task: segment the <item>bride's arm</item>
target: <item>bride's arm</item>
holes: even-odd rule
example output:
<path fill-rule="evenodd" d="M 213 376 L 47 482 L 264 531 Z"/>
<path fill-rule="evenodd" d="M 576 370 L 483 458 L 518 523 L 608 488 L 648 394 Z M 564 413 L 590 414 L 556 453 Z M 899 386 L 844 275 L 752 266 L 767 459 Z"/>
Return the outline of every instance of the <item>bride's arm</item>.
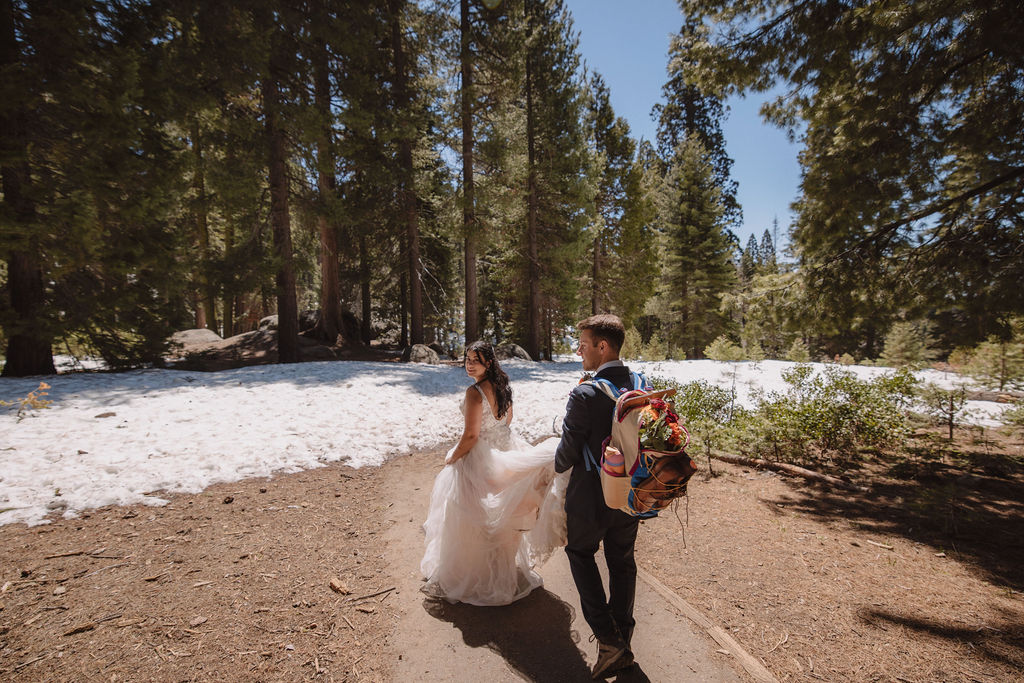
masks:
<path fill-rule="evenodd" d="M 483 404 L 480 392 L 471 386 L 466 393 L 465 425 L 462 436 L 455 448 L 446 459 L 446 464 L 452 464 L 470 452 L 479 439 L 482 417 Z"/>

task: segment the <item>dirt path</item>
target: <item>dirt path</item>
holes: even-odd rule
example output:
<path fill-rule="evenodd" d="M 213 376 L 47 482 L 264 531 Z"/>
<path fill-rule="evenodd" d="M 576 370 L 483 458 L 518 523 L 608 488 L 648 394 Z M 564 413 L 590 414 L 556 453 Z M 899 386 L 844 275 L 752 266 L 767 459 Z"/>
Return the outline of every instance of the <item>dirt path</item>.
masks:
<path fill-rule="evenodd" d="M 546 585 L 512 606 L 485 608 L 451 604 L 428 598 L 418 591 L 421 583 L 418 566 L 423 546 L 421 524 L 428 506 L 431 483 L 442 465 L 440 453 L 405 456 L 384 469 L 387 490 L 406 493 L 395 497 L 390 519 L 394 522 L 385 536 L 388 542 L 387 559 L 399 589 L 393 606 L 401 614 L 392 644 L 400 657 L 394 671 L 394 680 L 467 681 L 589 681 L 595 646 L 588 641 L 590 632 L 581 615 L 577 596 L 564 553 L 558 551 L 541 571 Z M 626 681 L 741 681 L 747 679 L 736 671 L 730 657 L 715 650 L 720 647 L 676 611 L 666 600 L 642 581 L 638 583 L 636 610 L 638 624 L 633 644 L 639 666 L 611 680 Z"/>
<path fill-rule="evenodd" d="M 542 571 L 547 586 L 514 605 L 497 608 L 465 607 L 427 599 L 419 592 L 422 531 L 432 480 L 442 465 L 440 452 L 398 457 L 383 467 L 353 470 L 342 465 L 214 486 L 196 495 L 174 495 L 167 507 L 107 507 L 37 527 L 0 526 L 0 679 L 7 681 L 490 681 L 588 681 L 593 650 L 563 553 L 557 553 Z M 744 681 L 716 644 L 641 582 L 638 586 L 635 649 L 640 665 L 618 681 Z"/>
<path fill-rule="evenodd" d="M 441 454 L 400 456 L 381 468 L 352 469 L 342 465 L 212 486 L 195 495 L 170 495 L 167 507 L 106 507 L 36 527 L 0 525 L 0 681 L 438 681 L 584 680 L 593 651 L 561 552 L 541 570 L 547 585 L 516 605 L 492 609 L 428 602 L 418 589 L 423 518 Z M 1024 467 L 1015 465 L 1006 472 L 967 466 L 949 456 L 942 462 L 914 460 L 893 463 L 894 473 L 918 466 L 929 476 L 908 480 L 886 475 L 884 460 L 875 463 L 872 494 L 853 497 L 777 476 L 716 463 L 717 478 L 694 479 L 685 536 L 671 515 L 641 526 L 637 562 L 653 578 L 638 585 L 636 650 L 642 668 L 619 680 L 687 681 L 748 680 L 733 657 L 719 652 L 733 638 L 783 681 L 838 680 L 875 681 L 1020 680 L 1024 672 L 1024 601 L 1022 597 L 1020 521 L 1024 508 Z M 688 601 L 694 621 L 669 606 L 673 595 Z M 668 598 L 651 589 L 660 583 Z"/>

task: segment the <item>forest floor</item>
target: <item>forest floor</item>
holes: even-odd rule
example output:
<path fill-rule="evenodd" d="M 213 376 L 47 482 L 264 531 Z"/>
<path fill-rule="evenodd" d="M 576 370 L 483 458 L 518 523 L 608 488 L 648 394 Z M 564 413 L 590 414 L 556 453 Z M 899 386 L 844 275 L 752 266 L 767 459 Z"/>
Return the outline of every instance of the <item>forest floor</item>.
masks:
<path fill-rule="evenodd" d="M 214 486 L 197 495 L 171 495 L 167 507 L 107 507 L 39 526 L 8 525 L 0 529 L 0 679 L 7 681 L 185 681 L 410 680 L 411 667 L 443 662 L 445 674 L 418 672 L 423 680 L 480 680 L 481 667 L 496 666 L 494 680 L 556 680 L 556 676 L 501 637 L 524 617 L 510 608 L 432 607 L 415 589 L 422 519 L 441 455 L 430 453 L 395 458 L 381 468 L 350 469 L 342 465 Z M 902 454 L 875 454 L 844 474 L 870 487 L 870 494 L 839 492 L 800 480 L 715 462 L 715 476 L 694 479 L 687 504 L 678 509 L 685 528 L 669 513 L 642 525 L 636 553 L 640 566 L 731 635 L 780 680 L 929 681 L 1007 681 L 1024 676 L 1024 537 L 1024 447 L 1020 435 L 964 432 L 950 445 L 933 429 L 920 429 Z M 650 590 L 638 590 L 639 637 L 648 619 L 650 648 L 630 680 L 743 680 L 734 662 L 699 628 L 659 621 Z M 563 644 L 586 651 L 557 680 L 584 679 L 591 645 L 576 633 Z M 519 603 L 554 615 L 570 604 L 545 589 Z M 655 666 L 659 648 L 687 650 L 689 671 Z M 551 590 L 567 581 L 555 557 L 543 572 Z M 494 638 L 473 638 L 490 620 Z"/>

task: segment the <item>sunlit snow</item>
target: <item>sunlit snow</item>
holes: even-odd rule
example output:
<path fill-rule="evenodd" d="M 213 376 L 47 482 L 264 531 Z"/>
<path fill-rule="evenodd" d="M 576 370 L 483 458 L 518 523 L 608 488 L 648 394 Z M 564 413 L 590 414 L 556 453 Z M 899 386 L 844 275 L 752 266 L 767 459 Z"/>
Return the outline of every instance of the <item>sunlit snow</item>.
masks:
<path fill-rule="evenodd" d="M 74 373 L 42 378 L 0 379 L 0 399 L 14 400 L 37 388 L 41 379 L 50 384 L 48 408 L 26 411 L 20 420 L 14 408 L 0 408 L 0 524 L 39 524 L 53 512 L 73 516 L 82 510 L 112 504 L 165 504 L 162 492 L 199 492 L 211 484 L 317 467 L 338 460 L 356 467 L 380 465 L 390 456 L 453 442 L 461 432 L 460 399 L 469 382 L 459 367 L 367 362 L 322 362 L 284 365 L 265 365 L 211 373 L 153 369 L 118 373 Z M 514 387 L 514 430 L 531 440 L 552 434 L 563 412 L 568 393 L 582 375 L 581 364 L 570 357 L 556 363 L 504 362 Z M 752 390 L 783 391 L 782 373 L 792 362 L 728 363 L 703 360 L 635 364 L 634 368 L 683 382 L 701 379 L 736 390 L 738 403 L 750 406 Z M 975 422 L 995 424 L 1003 406 L 974 401 Z M 918 377 L 952 387 L 960 377 L 930 370 L 918 373 Z M 848 368 L 863 378 L 879 375 L 886 369 L 855 366 Z"/>

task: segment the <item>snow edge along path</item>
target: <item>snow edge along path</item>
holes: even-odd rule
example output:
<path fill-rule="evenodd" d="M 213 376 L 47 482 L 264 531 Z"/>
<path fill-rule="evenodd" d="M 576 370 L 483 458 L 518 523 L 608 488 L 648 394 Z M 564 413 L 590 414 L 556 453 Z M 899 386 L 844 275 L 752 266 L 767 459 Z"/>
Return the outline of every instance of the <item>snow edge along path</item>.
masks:
<path fill-rule="evenodd" d="M 0 412 L 0 523 L 41 524 L 54 512 L 72 518 L 83 510 L 107 505 L 166 504 L 157 492 L 198 493 L 211 484 L 309 469 L 340 460 L 354 467 L 381 465 L 391 455 L 427 449 L 457 440 L 463 426 L 458 405 L 469 381 L 461 367 L 348 361 L 256 366 L 213 373 L 150 369 L 118 373 L 77 373 L 42 378 L 0 379 L 0 398 L 10 400 L 24 396 L 44 379 L 49 385 L 49 408 L 29 411 L 20 421 L 12 409 Z M 579 361 L 543 363 L 504 361 L 514 389 L 514 431 L 530 441 L 555 433 L 569 392 L 583 374 Z M 633 363 L 634 369 L 684 382 L 702 379 L 727 389 L 735 385 L 739 405 L 751 405 L 753 390 L 783 391 L 782 371 L 794 364 L 786 362 L 730 363 L 703 360 Z M 952 387 L 958 376 L 923 370 L 917 377 Z M 995 424 L 1002 407 L 985 403 L 981 423 Z M 878 376 L 888 368 L 847 367 L 863 379 Z"/>

